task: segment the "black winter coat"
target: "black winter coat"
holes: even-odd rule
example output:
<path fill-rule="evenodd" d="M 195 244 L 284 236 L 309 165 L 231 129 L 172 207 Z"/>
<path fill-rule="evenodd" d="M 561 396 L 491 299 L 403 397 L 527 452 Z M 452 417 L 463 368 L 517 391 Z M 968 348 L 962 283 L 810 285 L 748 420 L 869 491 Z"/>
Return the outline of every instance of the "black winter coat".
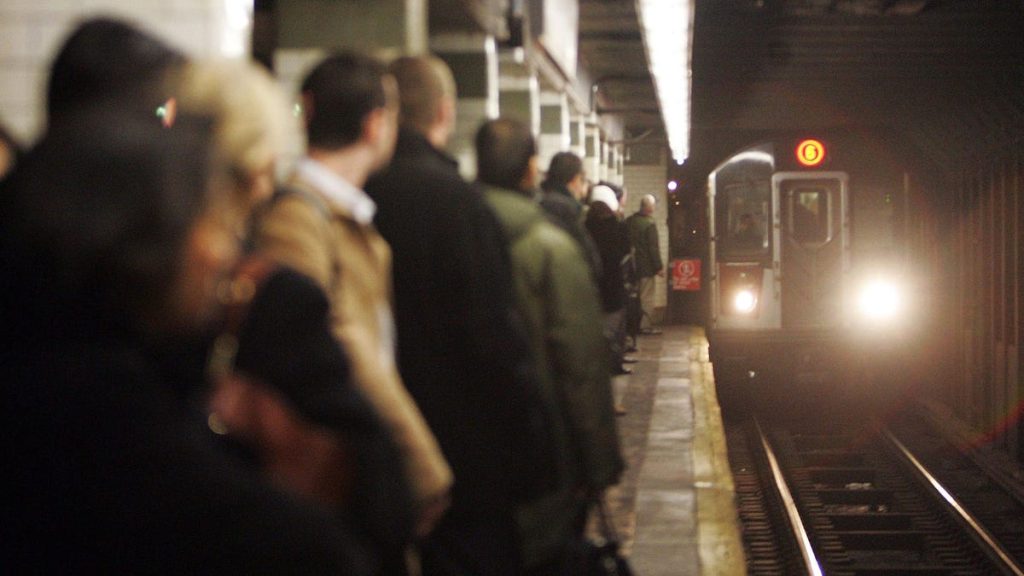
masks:
<path fill-rule="evenodd" d="M 602 203 L 593 203 L 587 215 L 586 225 L 601 257 L 602 273 L 598 281 L 603 310 L 608 313 L 623 309 L 626 303 L 626 294 L 624 285 L 623 266 L 630 251 L 629 238 L 624 224 Z"/>
<path fill-rule="evenodd" d="M 5 543 L 0 565 L 14 572 L 69 574 L 257 574 L 373 574 L 373 561 L 353 539 L 350 532 L 330 512 L 296 500 L 274 489 L 214 448 L 144 349 L 124 334 L 98 333 L 82 339 L 62 340 L 28 337 L 25 345 L 4 348 L 0 436 L 4 445 L 5 487 L 0 533 Z"/>
<path fill-rule="evenodd" d="M 496 532 L 495 518 L 505 518 L 510 531 L 515 503 L 543 489 L 550 478 L 551 454 L 536 389 L 536 373 L 531 361 L 521 322 L 513 307 L 513 288 L 506 242 L 499 224 L 477 191 L 460 177 L 455 161 L 436 149 L 422 135 L 402 129 L 390 168 L 369 181 L 366 189 L 378 206 L 375 224 L 392 249 L 399 368 L 404 382 L 434 433 L 454 473 L 453 503 L 435 538 L 458 533 L 461 541 L 456 544 L 470 563 L 479 562 L 480 573 L 505 573 L 512 567 L 495 564 L 512 551 L 495 549 L 516 544 L 514 534 Z"/>

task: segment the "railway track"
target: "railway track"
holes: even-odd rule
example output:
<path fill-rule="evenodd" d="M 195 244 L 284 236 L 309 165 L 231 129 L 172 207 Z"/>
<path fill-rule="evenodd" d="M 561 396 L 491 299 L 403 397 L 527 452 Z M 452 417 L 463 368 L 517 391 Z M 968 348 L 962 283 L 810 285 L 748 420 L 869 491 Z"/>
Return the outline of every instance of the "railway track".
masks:
<path fill-rule="evenodd" d="M 1024 510 L 1012 487 L 987 480 L 992 472 L 966 463 L 957 449 L 910 425 L 894 431 L 858 424 L 833 425 L 826 428 L 845 430 L 842 434 L 824 432 L 822 427 L 796 423 L 766 424 L 753 419 L 727 426 L 730 456 L 744 536 L 749 575 L 823 574 L 828 576 L 927 575 L 980 575 L 1009 574 L 1023 576 Z M 956 467 L 942 463 L 956 460 Z"/>

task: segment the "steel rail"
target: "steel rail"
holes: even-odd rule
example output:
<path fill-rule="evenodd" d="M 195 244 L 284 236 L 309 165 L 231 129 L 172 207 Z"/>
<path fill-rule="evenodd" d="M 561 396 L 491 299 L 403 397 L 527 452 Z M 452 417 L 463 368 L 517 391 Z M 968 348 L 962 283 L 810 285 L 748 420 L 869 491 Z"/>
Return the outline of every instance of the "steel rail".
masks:
<path fill-rule="evenodd" d="M 991 557 L 998 562 L 1005 572 L 1017 576 L 1024 576 L 1024 569 L 1016 563 L 1012 557 L 997 540 L 938 480 L 890 431 L 884 429 L 883 434 L 891 444 L 897 449 L 941 499 L 945 501 L 957 514 L 962 522 L 971 529 L 978 540 L 988 547 Z"/>
<path fill-rule="evenodd" d="M 755 417 L 753 422 L 772 473 L 775 486 L 782 500 L 793 535 L 799 545 L 800 552 L 809 575 L 818 576 L 823 576 L 822 569 L 811 544 L 808 533 L 801 518 L 793 497 L 774 452 L 758 421 Z"/>

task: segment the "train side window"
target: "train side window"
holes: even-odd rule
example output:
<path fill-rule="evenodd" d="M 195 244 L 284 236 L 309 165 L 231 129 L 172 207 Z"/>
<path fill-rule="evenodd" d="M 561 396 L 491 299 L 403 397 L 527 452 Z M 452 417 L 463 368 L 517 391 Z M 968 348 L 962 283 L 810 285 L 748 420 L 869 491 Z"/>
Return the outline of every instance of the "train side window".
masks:
<path fill-rule="evenodd" d="M 823 243 L 828 241 L 831 235 L 829 214 L 831 210 L 828 191 L 821 188 L 797 188 L 790 191 L 788 195 L 789 209 L 789 227 L 791 237 L 798 242 L 805 243 Z"/>

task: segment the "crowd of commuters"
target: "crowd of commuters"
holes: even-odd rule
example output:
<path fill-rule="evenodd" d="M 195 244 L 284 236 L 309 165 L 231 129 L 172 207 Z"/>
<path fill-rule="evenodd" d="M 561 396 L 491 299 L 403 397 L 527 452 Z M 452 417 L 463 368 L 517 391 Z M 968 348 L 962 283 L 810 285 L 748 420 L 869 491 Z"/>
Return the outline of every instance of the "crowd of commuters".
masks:
<path fill-rule="evenodd" d="M 48 127 L 35 145 L 23 153 L 6 135 L 0 148 L 0 324 L 4 326 L 2 432 L 8 469 L 0 565 L 44 573 L 241 573 L 465 575 L 571 575 L 590 508 L 623 474 L 610 376 L 622 372 L 625 284 L 633 252 L 613 187 L 589 187 L 578 156 L 556 154 L 540 193 L 537 149 L 528 127 L 507 118 L 488 121 L 476 132 L 477 182 L 466 182 L 444 149 L 454 129 L 456 85 L 448 67 L 436 57 L 400 57 L 387 64 L 353 52 L 332 54 L 309 71 L 299 91 L 307 149 L 292 170 L 283 165 L 294 118 L 273 77 L 253 64 L 196 62 L 128 23 L 94 18 L 75 29 L 53 61 L 47 92 Z"/>

